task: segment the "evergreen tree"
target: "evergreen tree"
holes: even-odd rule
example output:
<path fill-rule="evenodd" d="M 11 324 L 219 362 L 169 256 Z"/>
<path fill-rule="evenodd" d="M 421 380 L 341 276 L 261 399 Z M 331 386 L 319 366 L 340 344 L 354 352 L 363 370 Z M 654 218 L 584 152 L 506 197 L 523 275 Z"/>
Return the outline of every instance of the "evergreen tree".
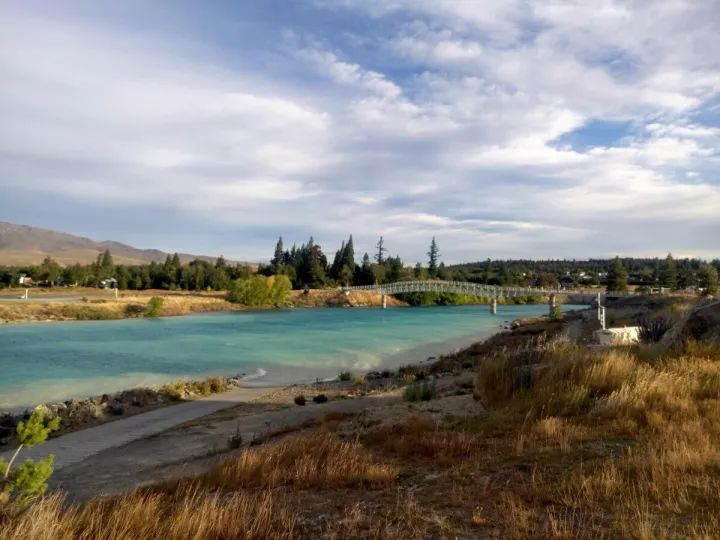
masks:
<path fill-rule="evenodd" d="M 114 266 L 113 261 L 113 259 L 109 249 L 107 249 L 103 252 L 100 264 L 100 266 L 105 269 L 109 269 L 113 267 Z"/>
<path fill-rule="evenodd" d="M 704 290 L 704 294 L 711 296 L 716 296 L 718 293 L 718 273 L 715 267 L 711 264 L 704 264 L 701 268 L 699 274 L 699 286 Z"/>
<path fill-rule="evenodd" d="M 218 269 L 225 269 L 227 265 L 225 258 L 222 255 L 216 259 L 215 268 Z"/>
<path fill-rule="evenodd" d="M 384 253 L 388 251 L 384 246 L 384 240 L 381 235 L 376 246 L 377 253 L 376 251 L 375 259 L 378 265 L 383 264 L 384 260 Z"/>
<path fill-rule="evenodd" d="M 678 283 L 678 277 L 677 264 L 672 255 L 669 252 L 661 268 L 660 281 L 661 286 L 672 290 L 677 289 Z"/>
<path fill-rule="evenodd" d="M 342 257 L 342 265 L 347 267 L 354 271 L 356 265 L 355 260 L 354 247 L 352 235 L 350 235 L 347 243 L 345 246 Z"/>
<path fill-rule="evenodd" d="M 429 251 L 427 252 L 428 258 L 429 256 L 428 272 L 431 277 L 436 277 L 438 268 L 439 256 L 440 255 L 438 246 L 436 242 L 435 237 L 433 237 L 431 243 Z"/>
<path fill-rule="evenodd" d="M 612 262 L 608 274 L 607 287 L 607 291 L 612 292 L 623 292 L 628 290 L 628 273 L 619 257 L 615 257 Z"/>
<path fill-rule="evenodd" d="M 276 244 L 274 255 L 271 261 L 271 263 L 275 270 L 275 273 L 279 273 L 280 269 L 283 264 L 284 258 L 284 252 L 282 236 L 280 236 Z"/>

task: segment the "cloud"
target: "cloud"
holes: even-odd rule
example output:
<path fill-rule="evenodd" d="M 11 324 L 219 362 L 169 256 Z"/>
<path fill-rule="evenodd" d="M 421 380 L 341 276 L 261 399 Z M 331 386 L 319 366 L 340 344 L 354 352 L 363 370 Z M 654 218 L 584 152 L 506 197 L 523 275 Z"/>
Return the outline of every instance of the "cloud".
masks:
<path fill-rule="evenodd" d="M 299 243 L 312 234 L 329 250 L 352 232 L 359 251 L 370 250 L 380 234 L 407 261 L 424 260 L 430 237 L 436 235 L 447 262 L 492 257 L 588 256 L 677 252 L 719 256 L 715 230 L 720 229 L 719 131 L 713 107 L 720 92 L 720 59 L 708 52 L 720 49 L 720 15 L 716 2 L 501 2 L 485 3 L 419 0 L 368 1 L 320 1 L 281 19 L 262 3 L 247 11 L 227 6 L 211 12 L 144 13 L 162 24 L 139 24 L 133 3 L 111 9 L 39 10 L 31 4 L 12 3 L 0 41 L 0 188 L 74 210 L 49 222 L 35 223 L 16 206 L 0 203 L 0 211 L 14 219 L 62 229 L 87 231 L 81 208 L 105 208 L 108 213 L 132 210 L 151 223 L 153 214 L 186 216 L 196 229 L 185 251 L 219 251 L 237 258 L 267 258 L 277 235 Z M 175 226 L 157 219 L 152 240 L 174 239 Z M 590 130 L 592 145 L 579 146 L 566 135 Z M 627 131 L 606 136 L 593 127 L 605 122 Z M 217 230 L 232 231 L 233 243 L 218 239 Z M 209 20 L 212 33 L 197 22 Z M 124 240 L 121 229 L 108 235 Z"/>

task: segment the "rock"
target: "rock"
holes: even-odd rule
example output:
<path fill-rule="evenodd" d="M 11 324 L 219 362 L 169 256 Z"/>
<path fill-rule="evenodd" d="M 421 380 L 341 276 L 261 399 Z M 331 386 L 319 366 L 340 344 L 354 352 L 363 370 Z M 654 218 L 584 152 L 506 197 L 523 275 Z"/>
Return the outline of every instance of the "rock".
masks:
<path fill-rule="evenodd" d="M 124 414 L 125 412 L 125 406 L 120 402 L 116 400 L 114 400 L 109 406 L 109 410 L 110 414 L 116 416 L 120 416 Z"/>

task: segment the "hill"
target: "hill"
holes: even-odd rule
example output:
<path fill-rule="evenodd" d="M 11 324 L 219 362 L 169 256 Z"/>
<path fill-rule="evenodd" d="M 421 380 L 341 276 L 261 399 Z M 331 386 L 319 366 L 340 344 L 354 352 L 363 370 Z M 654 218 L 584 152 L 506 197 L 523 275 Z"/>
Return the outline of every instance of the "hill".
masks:
<path fill-rule="evenodd" d="M 109 249 L 116 264 L 145 264 L 153 261 L 162 263 L 166 258 L 168 253 L 155 249 L 139 249 L 116 241 L 96 241 L 91 239 L 57 231 L 4 222 L 0 222 L 0 265 L 16 266 L 40 264 L 45 257 L 49 256 L 64 266 L 76 263 L 87 264 L 96 260 L 99 253 Z M 217 257 L 180 253 L 180 258 L 183 263 L 198 259 L 214 262 Z"/>

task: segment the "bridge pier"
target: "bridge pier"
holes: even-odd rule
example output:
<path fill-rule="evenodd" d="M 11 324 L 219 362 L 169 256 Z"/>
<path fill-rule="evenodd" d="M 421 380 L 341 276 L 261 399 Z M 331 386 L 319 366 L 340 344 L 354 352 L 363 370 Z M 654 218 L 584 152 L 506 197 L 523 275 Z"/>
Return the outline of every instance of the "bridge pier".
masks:
<path fill-rule="evenodd" d="M 549 307 L 549 315 L 552 319 L 556 314 L 557 306 L 557 302 L 556 295 L 552 294 L 549 297 L 548 305 Z"/>
<path fill-rule="evenodd" d="M 387 296 L 384 294 L 382 294 L 381 301 L 382 305 L 382 309 L 387 309 Z"/>
<path fill-rule="evenodd" d="M 493 297 L 491 302 L 490 309 L 492 315 L 497 315 L 497 297 Z"/>

